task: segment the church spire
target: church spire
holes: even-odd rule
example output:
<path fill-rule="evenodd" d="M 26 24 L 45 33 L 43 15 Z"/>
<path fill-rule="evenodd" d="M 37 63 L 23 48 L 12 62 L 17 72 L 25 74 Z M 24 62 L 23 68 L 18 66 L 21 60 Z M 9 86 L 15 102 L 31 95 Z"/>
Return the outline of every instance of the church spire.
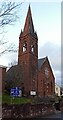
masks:
<path fill-rule="evenodd" d="M 25 23 L 24 27 L 24 31 L 23 32 L 27 34 L 30 33 L 32 33 L 33 35 L 34 31 L 34 27 L 32 17 L 30 5 L 29 6 L 27 14 Z"/>

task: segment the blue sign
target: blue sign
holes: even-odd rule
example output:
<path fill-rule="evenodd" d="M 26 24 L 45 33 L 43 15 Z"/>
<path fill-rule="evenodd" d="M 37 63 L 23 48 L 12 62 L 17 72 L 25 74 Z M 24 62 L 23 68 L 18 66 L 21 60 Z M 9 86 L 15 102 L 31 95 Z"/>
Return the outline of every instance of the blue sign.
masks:
<path fill-rule="evenodd" d="M 15 97 L 20 96 L 22 95 L 22 92 L 20 88 L 16 87 L 17 88 L 11 88 L 11 96 L 15 96 L 13 97 L 17 96 Z"/>

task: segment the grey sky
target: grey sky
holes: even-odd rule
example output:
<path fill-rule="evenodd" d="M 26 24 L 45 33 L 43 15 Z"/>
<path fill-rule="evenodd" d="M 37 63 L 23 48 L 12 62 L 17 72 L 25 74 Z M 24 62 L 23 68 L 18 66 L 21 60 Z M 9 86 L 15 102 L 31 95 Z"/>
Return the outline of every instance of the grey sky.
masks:
<path fill-rule="evenodd" d="M 43 58 L 44 56 L 48 56 L 50 62 L 56 79 L 56 82 L 61 83 L 60 80 L 61 82 L 61 3 L 57 2 L 35 2 L 31 3 L 30 1 L 32 15 L 34 26 L 35 30 L 36 30 L 38 37 L 38 46 L 39 58 Z M 16 26 L 9 26 L 5 29 L 8 31 L 5 35 L 6 40 L 13 43 L 18 47 L 19 43 L 19 35 L 22 28 L 23 30 L 24 25 L 27 12 L 28 8 L 29 2 L 24 2 L 26 3 L 22 4 L 22 7 L 19 13 L 20 17 L 20 20 L 14 25 Z M 8 66 L 9 63 L 15 60 L 17 60 L 18 52 L 16 53 L 11 54 L 13 53 L 9 54 L 11 55 L 8 54 L 1 57 L 0 58 L 0 63 L 4 65 Z"/>

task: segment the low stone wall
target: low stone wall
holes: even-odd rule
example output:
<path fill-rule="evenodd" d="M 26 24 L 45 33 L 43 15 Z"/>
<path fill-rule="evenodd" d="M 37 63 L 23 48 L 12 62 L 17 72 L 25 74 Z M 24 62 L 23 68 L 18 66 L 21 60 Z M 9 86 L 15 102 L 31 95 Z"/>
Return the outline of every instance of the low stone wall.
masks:
<path fill-rule="evenodd" d="M 63 100 L 60 104 L 60 109 L 63 113 Z"/>
<path fill-rule="evenodd" d="M 50 114 L 53 114 L 54 112 L 54 106 L 53 108 L 52 104 L 28 104 L 14 105 L 9 105 L 5 104 L 7 105 L 4 104 L 2 107 L 2 118 L 29 118 L 33 117 L 42 116 Z"/>

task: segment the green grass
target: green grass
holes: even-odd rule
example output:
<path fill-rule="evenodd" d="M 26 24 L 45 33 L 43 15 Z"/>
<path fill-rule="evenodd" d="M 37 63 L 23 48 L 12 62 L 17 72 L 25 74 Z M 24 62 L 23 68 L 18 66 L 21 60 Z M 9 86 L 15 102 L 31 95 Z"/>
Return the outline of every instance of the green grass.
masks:
<path fill-rule="evenodd" d="M 31 99 L 30 98 L 20 97 L 12 97 L 9 95 L 3 95 L 2 98 L 2 103 L 13 104 L 20 104 L 31 103 Z"/>

